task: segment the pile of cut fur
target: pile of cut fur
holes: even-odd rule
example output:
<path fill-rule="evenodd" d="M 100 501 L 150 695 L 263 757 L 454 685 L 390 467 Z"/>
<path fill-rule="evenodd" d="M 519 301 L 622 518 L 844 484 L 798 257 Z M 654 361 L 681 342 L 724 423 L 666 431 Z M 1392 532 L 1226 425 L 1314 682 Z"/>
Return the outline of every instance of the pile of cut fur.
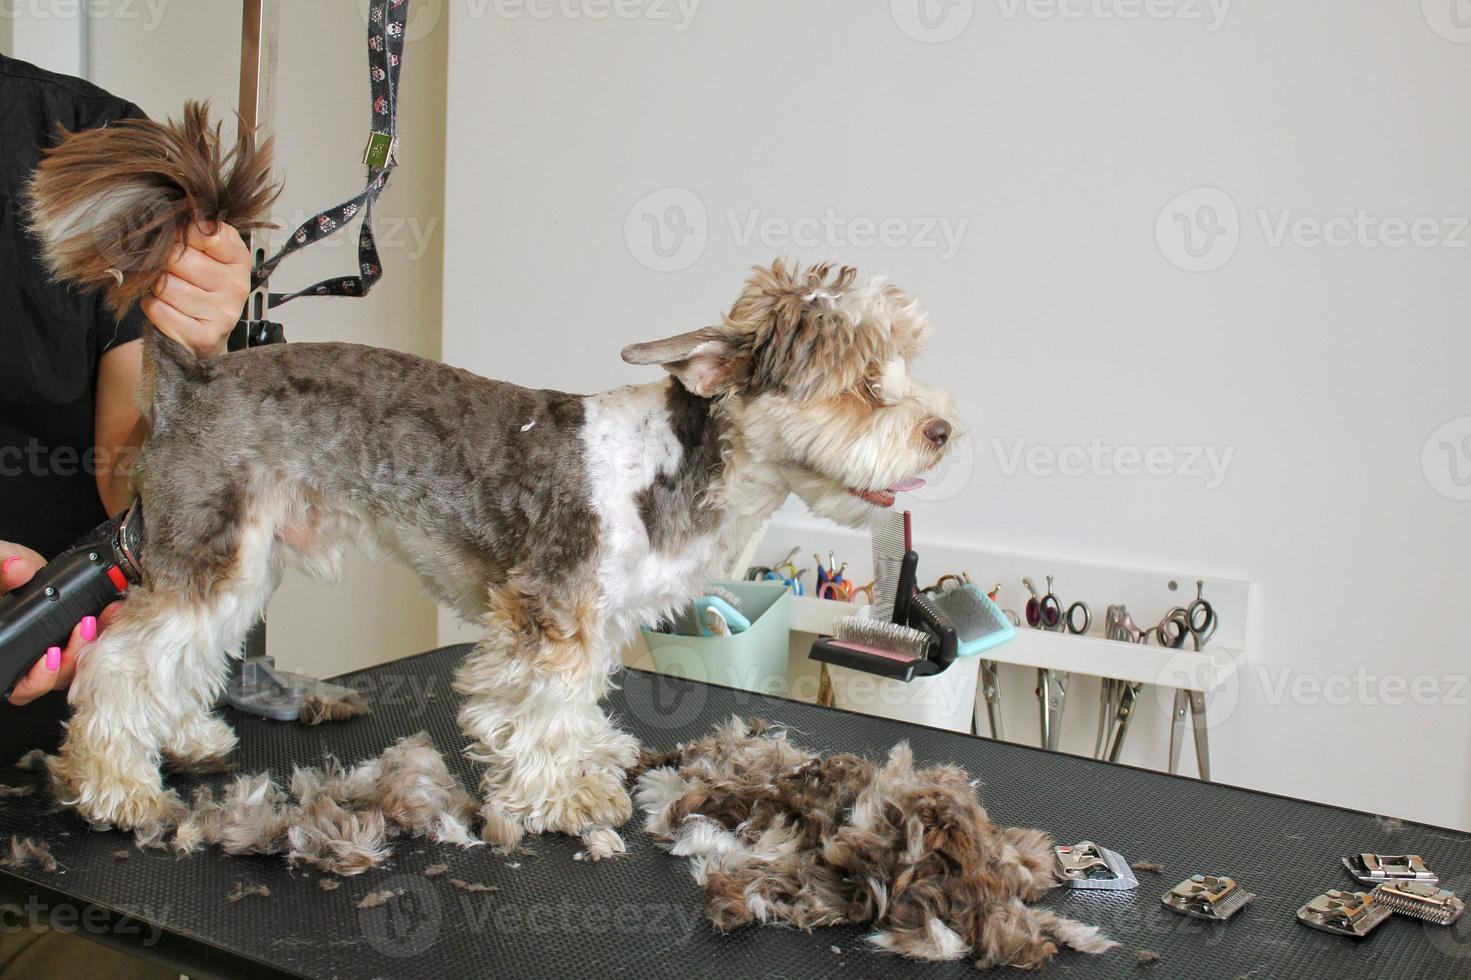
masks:
<path fill-rule="evenodd" d="M 952 960 L 974 955 L 978 966 L 1042 967 L 1063 944 L 1085 953 L 1104 953 L 1117 945 L 1091 926 L 1027 904 L 1056 886 L 1051 840 L 1042 831 L 997 827 L 988 817 L 965 771 L 951 765 L 915 770 L 907 742 L 894 747 L 884 765 L 851 754 L 822 757 L 790 742 L 786 730 L 734 717 L 707 737 L 644 761 L 636 796 L 647 817 L 647 829 L 667 842 L 672 854 L 691 857 L 694 877 L 706 888 L 709 915 L 717 930 L 728 931 L 750 923 L 786 923 L 802 929 L 839 924 L 873 925 L 869 939 L 880 947 L 921 959 Z"/>
<path fill-rule="evenodd" d="M 470 828 L 477 802 L 448 770 L 442 757 L 424 732 L 401 739 L 379 756 L 346 769 L 331 758 L 323 768 L 294 768 L 288 793 L 265 773 L 237 777 L 217 796 L 212 787 L 198 789 L 167 844 L 185 854 L 213 845 L 230 854 L 283 854 L 290 865 L 305 864 L 337 875 L 356 875 L 381 864 L 391 853 L 391 840 L 402 834 L 470 848 L 482 843 Z M 139 838 L 144 846 L 162 846 L 162 839 Z"/>

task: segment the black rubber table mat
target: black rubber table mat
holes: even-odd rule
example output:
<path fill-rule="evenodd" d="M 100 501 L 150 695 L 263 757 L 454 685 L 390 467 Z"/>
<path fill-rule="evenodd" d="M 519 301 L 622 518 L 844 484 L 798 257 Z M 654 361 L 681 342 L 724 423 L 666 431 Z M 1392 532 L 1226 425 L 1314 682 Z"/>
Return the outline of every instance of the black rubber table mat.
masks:
<path fill-rule="evenodd" d="M 667 856 L 639 831 L 639 817 L 624 831 L 630 854 L 598 865 L 574 861 L 578 841 L 557 837 L 536 838 L 514 856 L 400 840 L 389 865 L 322 892 L 313 873 L 289 870 L 279 857 L 227 857 L 215 851 L 186 858 L 135 850 L 122 862 L 113 856 L 132 842 L 122 834 L 90 832 L 41 794 L 0 800 L 0 833 L 43 837 L 65 869 L 62 874 L 0 872 L 5 899 L 75 925 L 91 906 L 122 914 L 133 941 L 157 939 L 145 954 L 166 957 L 197 975 L 605 977 L 963 977 L 975 975 L 969 961 L 928 965 L 868 950 L 857 927 L 804 933 L 774 926 L 716 935 L 703 918 L 703 897 L 683 860 Z M 1103 929 L 1123 947 L 1101 958 L 1062 951 L 1048 968 L 1048 975 L 1103 977 L 1471 977 L 1471 916 L 1445 929 L 1396 916 L 1363 942 L 1312 931 L 1294 921 L 1295 909 L 1319 891 L 1352 886 L 1339 858 L 1351 852 L 1421 853 L 1451 888 L 1471 897 L 1471 836 L 1322 806 L 642 673 L 625 672 L 610 704 L 622 724 L 656 749 L 699 735 L 733 712 L 783 721 L 811 748 L 883 755 L 896 740 L 909 739 L 920 762 L 957 762 L 983 781 L 983 800 L 999 823 L 1042 827 L 1064 841 L 1095 839 L 1133 859 L 1164 863 L 1164 875 L 1141 874 L 1141 888 L 1124 894 L 1055 892 L 1043 902 Z M 375 755 L 401 735 L 427 730 L 469 788 L 476 788 L 476 769 L 462 757 L 450 674 L 466 648 L 449 648 L 347 676 L 371 696 L 374 715 L 342 724 L 308 728 L 237 716 L 240 772 L 269 768 L 283 781 L 294 762 L 317 765 L 328 752 L 347 762 Z M 1232 874 L 1258 897 L 1227 925 L 1187 919 L 1161 908 L 1160 894 L 1196 870 Z M 406 894 L 383 908 L 356 909 L 362 895 L 386 887 Z M 226 899 L 236 882 L 269 886 L 270 898 Z M 498 887 L 476 895 L 452 888 L 451 877 Z M 38 776 L 0 768 L 0 781 L 17 784 Z M 449 874 L 428 880 L 419 873 L 433 863 L 448 863 Z M 1161 954 L 1148 968 L 1135 962 L 1140 948 Z"/>

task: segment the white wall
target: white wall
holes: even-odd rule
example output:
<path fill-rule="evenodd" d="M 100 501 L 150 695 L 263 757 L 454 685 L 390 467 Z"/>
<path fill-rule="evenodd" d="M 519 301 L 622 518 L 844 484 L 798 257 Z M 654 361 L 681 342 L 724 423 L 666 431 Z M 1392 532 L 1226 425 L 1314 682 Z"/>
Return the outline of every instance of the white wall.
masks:
<path fill-rule="evenodd" d="M 442 181 L 446 31 L 416 32 L 406 51 L 402 79 L 400 167 L 381 200 L 376 221 L 385 274 L 381 284 L 365 299 L 300 299 L 275 311 L 292 341 L 343 340 L 396 348 L 431 357 L 438 357 L 443 208 Z M 277 113 L 277 158 L 286 189 L 275 209 L 279 224 L 292 227 L 316 211 L 356 194 L 365 178 L 361 160 L 369 123 L 365 25 L 358 0 L 333 0 L 329 3 L 284 4 Z M 155 118 L 178 113 L 186 98 L 210 98 L 218 117 L 229 119 L 237 100 L 241 4 L 218 0 L 207 4 L 104 5 L 91 23 L 91 80 L 135 102 Z M 435 607 L 422 593 L 414 576 L 399 566 L 350 559 L 342 585 L 321 585 L 297 576 L 288 577 L 269 609 L 269 647 L 279 664 L 321 676 L 426 650 L 435 643 Z M 272 284 L 279 290 L 356 270 L 356 225 L 332 247 L 318 245 L 284 262 Z"/>
<path fill-rule="evenodd" d="M 1250 4 L 1175 4 L 1206 19 L 1100 19 L 1098 11 L 1171 10 L 1172 5 L 1069 0 L 1082 19 L 1047 18 L 1051 5 L 1000 0 L 931 7 L 971 18 L 955 40 L 923 44 L 910 2 L 704 0 L 685 31 L 672 21 L 529 16 L 525 6 L 451 0 L 445 306 L 445 359 L 489 375 L 582 391 L 648 377 L 618 362 L 620 346 L 708 323 L 735 294 L 746 266 L 780 255 L 839 258 L 891 276 L 924 297 L 939 331 L 925 371 L 960 395 L 973 474 L 950 494 L 915 504 L 921 532 L 1011 550 L 1152 567 L 1187 567 L 1255 582 L 1254 660 L 1233 707 L 1218 706 L 1213 742 L 1217 779 L 1471 829 L 1471 712 L 1467 706 L 1471 503 L 1458 501 L 1436 441 L 1427 467 L 1421 451 L 1436 428 L 1471 411 L 1463 367 L 1471 356 L 1467 231 L 1450 220 L 1456 247 L 1274 246 L 1262 229 L 1281 216 L 1455 217 L 1471 214 L 1466 92 L 1471 90 L 1471 47 L 1437 34 L 1418 3 Z M 825 231 L 815 247 L 738 240 L 730 219 L 822 217 L 829 208 L 847 218 L 968 221 L 958 252 L 946 260 L 934 248 L 868 246 Z M 1004 465 L 1019 438 L 1023 448 L 1167 447 L 1172 468 L 1189 462 L 1183 446 L 1235 453 L 1219 487 L 1198 476 L 1050 475 Z M 1186 262 L 1166 203 L 1200 186 L 1224 189 L 1237 210 L 1235 257 L 1213 272 L 1184 272 L 1166 254 Z M 682 271 L 658 273 L 641 214 L 682 202 L 708 241 Z M 1418 680 L 1424 704 L 1409 704 L 1401 686 Z"/>

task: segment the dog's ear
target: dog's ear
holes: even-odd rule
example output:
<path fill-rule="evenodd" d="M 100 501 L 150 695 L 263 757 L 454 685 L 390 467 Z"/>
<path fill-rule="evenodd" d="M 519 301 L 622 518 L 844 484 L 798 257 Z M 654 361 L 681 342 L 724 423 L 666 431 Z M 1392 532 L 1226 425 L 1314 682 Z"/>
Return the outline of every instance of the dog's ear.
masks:
<path fill-rule="evenodd" d="M 738 384 L 746 368 L 749 359 L 733 340 L 731 333 L 716 327 L 709 327 L 661 340 L 631 345 L 622 350 L 622 359 L 629 364 L 640 365 L 658 364 L 666 369 L 690 391 L 701 397 L 712 397 L 726 393 Z"/>

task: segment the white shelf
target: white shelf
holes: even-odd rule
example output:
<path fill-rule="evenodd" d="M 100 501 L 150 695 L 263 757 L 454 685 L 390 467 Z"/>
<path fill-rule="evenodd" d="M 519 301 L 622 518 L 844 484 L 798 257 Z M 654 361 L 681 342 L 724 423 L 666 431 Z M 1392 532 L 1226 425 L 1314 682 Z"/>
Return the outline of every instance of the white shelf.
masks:
<path fill-rule="evenodd" d="M 1021 580 L 1026 576 L 1045 591 L 1047 575 L 1054 575 L 1056 592 L 1065 607 L 1080 599 L 1089 604 L 1093 617 L 1091 633 L 1080 636 L 1019 628 L 1014 639 L 987 652 L 986 658 L 1001 663 L 1201 691 L 1217 689 L 1248 662 L 1248 614 L 1252 585 L 1239 579 L 1184 570 L 1166 571 L 1087 561 L 996 551 L 945 540 L 926 539 L 922 523 L 916 532 L 920 585 L 928 585 L 942 574 L 966 571 L 985 590 L 1001 583 L 1000 606 L 1022 612 L 1027 596 Z M 1186 605 L 1195 598 L 1195 581 L 1204 581 L 1204 594 L 1216 610 L 1219 626 L 1206 651 L 1179 650 L 1107 640 L 1102 634 L 1105 611 L 1110 603 L 1125 603 L 1140 626 L 1154 625 L 1171 606 Z M 755 553 L 756 562 L 770 565 L 783 559 L 792 547 L 800 547 L 797 565 L 811 568 L 813 553 L 834 553 L 849 565 L 849 577 L 865 583 L 871 575 L 872 561 L 868 535 L 810 519 L 774 519 Z M 795 596 L 791 630 L 804 633 L 829 633 L 835 616 L 856 614 L 858 605 Z M 804 581 L 813 584 L 810 570 Z"/>
<path fill-rule="evenodd" d="M 1019 627 L 1013 639 L 986 652 L 985 659 L 1000 663 L 1048 669 L 1205 692 L 1218 687 L 1239 669 L 1244 659 L 1244 651 L 1213 647 L 1199 653 L 1109 640 L 1098 634 L 1067 635 Z M 839 616 L 856 614 L 857 605 L 807 597 L 792 597 L 791 631 L 814 634 L 831 634 L 833 619 Z"/>

